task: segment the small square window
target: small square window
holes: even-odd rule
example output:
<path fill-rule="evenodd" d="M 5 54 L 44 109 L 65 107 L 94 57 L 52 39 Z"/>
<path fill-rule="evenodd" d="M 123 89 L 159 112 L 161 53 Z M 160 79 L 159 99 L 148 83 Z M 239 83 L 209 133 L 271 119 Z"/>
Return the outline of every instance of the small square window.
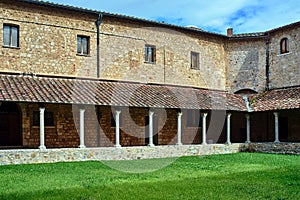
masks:
<path fill-rule="evenodd" d="M 89 55 L 90 37 L 86 36 L 84 36 L 78 35 L 77 38 L 77 54 L 82 55 Z"/>
<path fill-rule="evenodd" d="M 198 110 L 187 110 L 187 126 L 190 127 L 201 127 L 200 118 L 200 111 Z"/>
<path fill-rule="evenodd" d="M 199 64 L 199 53 L 195 52 L 191 52 L 191 69 L 194 69 L 199 70 L 200 69 Z"/>
<path fill-rule="evenodd" d="M 47 126 L 54 126 L 54 117 L 53 112 L 45 112 L 44 115 L 44 125 Z M 36 111 L 34 111 L 33 114 L 33 126 L 40 126 L 40 112 Z"/>
<path fill-rule="evenodd" d="M 146 45 L 145 48 L 145 62 L 150 63 L 155 63 L 156 61 L 156 47 L 152 45 Z"/>
<path fill-rule="evenodd" d="M 5 24 L 3 26 L 3 45 L 6 47 L 19 47 L 19 26 L 15 25 L 11 25 Z"/>

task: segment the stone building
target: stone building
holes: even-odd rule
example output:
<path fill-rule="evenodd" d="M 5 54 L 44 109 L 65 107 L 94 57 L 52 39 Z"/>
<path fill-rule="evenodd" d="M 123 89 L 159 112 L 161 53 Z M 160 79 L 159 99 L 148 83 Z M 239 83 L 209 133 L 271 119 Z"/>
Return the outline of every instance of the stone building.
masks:
<path fill-rule="evenodd" d="M 184 27 L 120 15 L 34 0 L 0 0 L 0 41 L 1 45 L 0 57 L 0 148 L 38 148 L 44 150 L 48 148 L 109 147 L 178 145 L 257 142 L 300 142 L 300 54 L 300 26 L 299 22 L 261 33 L 235 34 L 231 28 L 226 36 L 190 27 Z"/>

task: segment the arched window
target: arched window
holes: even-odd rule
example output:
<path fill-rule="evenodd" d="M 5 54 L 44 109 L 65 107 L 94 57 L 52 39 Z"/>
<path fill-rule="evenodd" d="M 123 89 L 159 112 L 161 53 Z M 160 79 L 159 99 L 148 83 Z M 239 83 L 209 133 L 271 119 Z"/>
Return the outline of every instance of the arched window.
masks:
<path fill-rule="evenodd" d="M 283 38 L 280 43 L 280 53 L 283 54 L 290 52 L 289 51 L 289 43 L 288 38 Z"/>

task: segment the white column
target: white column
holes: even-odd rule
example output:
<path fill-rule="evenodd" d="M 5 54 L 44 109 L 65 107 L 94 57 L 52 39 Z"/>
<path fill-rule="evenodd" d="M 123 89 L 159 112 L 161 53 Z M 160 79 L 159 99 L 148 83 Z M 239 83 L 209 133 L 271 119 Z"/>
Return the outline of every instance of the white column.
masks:
<path fill-rule="evenodd" d="M 117 148 L 121 148 L 120 141 L 120 116 L 121 112 L 122 111 L 118 110 L 117 109 L 115 117 L 116 127 L 116 142 L 115 147 Z"/>
<path fill-rule="evenodd" d="M 202 116 L 202 145 L 206 145 L 207 144 L 206 133 L 206 120 L 208 113 L 203 113 Z"/>
<path fill-rule="evenodd" d="M 278 117 L 279 119 L 279 113 L 278 112 L 274 112 L 275 120 L 275 143 L 279 143 L 280 142 L 279 139 L 279 122 Z"/>
<path fill-rule="evenodd" d="M 251 143 L 250 136 L 250 115 L 248 114 L 246 114 L 246 122 L 247 120 L 246 124 L 247 138 L 246 143 L 249 143 L 247 144 Z"/>
<path fill-rule="evenodd" d="M 231 113 L 228 113 L 227 116 L 227 140 L 226 144 L 230 145 L 231 143 L 230 139 L 231 129 L 231 122 L 230 117 L 231 119 Z"/>
<path fill-rule="evenodd" d="M 45 131 L 44 122 L 44 116 L 45 108 L 42 108 L 41 106 L 40 111 L 40 144 L 39 149 L 41 150 L 45 150 L 46 148 L 45 144 L 45 140 L 44 129 Z"/>
<path fill-rule="evenodd" d="M 150 110 L 149 113 L 149 142 L 148 146 L 150 147 L 154 147 L 155 145 L 153 143 L 153 120 L 154 112 Z"/>
<path fill-rule="evenodd" d="M 178 119 L 177 123 L 178 121 L 177 130 L 177 145 L 182 145 L 182 114 L 180 111 L 178 114 Z"/>
<path fill-rule="evenodd" d="M 79 148 L 86 148 L 84 138 L 84 117 L 85 109 L 80 109 L 80 144 Z"/>

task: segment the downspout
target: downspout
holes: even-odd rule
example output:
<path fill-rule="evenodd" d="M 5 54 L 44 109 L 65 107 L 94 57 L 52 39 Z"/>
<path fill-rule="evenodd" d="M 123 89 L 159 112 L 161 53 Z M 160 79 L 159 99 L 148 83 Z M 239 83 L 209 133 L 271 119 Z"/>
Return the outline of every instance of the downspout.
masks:
<path fill-rule="evenodd" d="M 99 13 L 99 15 L 97 21 L 96 20 L 95 24 L 97 28 L 97 78 L 100 79 L 100 61 L 101 63 L 100 56 L 100 26 L 102 22 L 103 16 L 103 14 Z M 100 147 L 100 139 L 101 141 L 100 134 L 100 129 L 101 124 L 100 123 L 101 115 L 100 106 L 96 106 L 97 118 L 98 123 L 97 130 L 97 146 Z"/>
<path fill-rule="evenodd" d="M 270 41 L 269 32 L 267 36 L 266 47 L 266 89 L 265 87 L 266 91 L 269 91 L 270 87 Z"/>
<path fill-rule="evenodd" d="M 96 22 L 95 22 L 97 29 L 97 78 L 100 79 L 100 26 L 102 22 L 103 14 L 100 13 Z"/>

